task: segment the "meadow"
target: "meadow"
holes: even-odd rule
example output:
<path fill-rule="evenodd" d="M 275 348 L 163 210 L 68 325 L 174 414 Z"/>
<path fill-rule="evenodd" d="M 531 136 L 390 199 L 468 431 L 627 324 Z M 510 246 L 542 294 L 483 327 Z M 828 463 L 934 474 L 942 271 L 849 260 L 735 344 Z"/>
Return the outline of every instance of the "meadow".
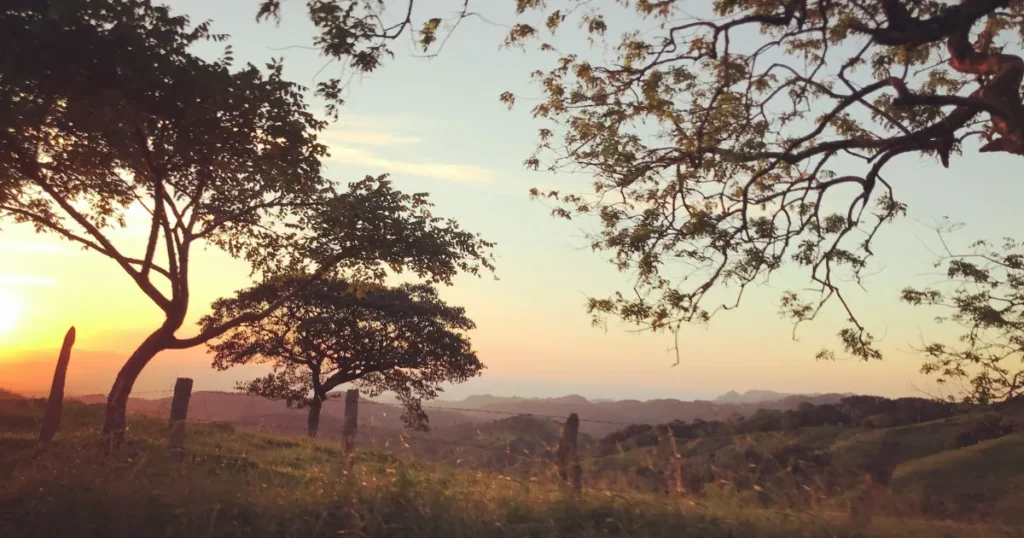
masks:
<path fill-rule="evenodd" d="M 366 449 L 358 451 L 353 470 L 346 472 L 336 443 L 241 431 L 226 423 L 188 424 L 188 454 L 183 462 L 174 462 L 165 451 L 166 421 L 151 417 L 131 416 L 127 443 L 114 455 L 106 455 L 100 443 L 101 406 L 67 401 L 62 429 L 54 443 L 40 450 L 36 442 L 43 401 L 4 394 L 0 408 L 0 537 L 62 536 L 267 537 L 357 536 L 362 537 L 448 537 L 661 536 L 684 537 L 1023 536 L 1014 524 L 881 516 L 856 526 L 838 506 L 803 510 L 757 508 L 726 497 L 675 497 L 613 485 L 613 480 L 589 480 L 579 498 L 573 496 L 544 469 L 531 475 L 484 468 L 461 468 L 442 461 L 429 461 L 398 452 Z M 913 465 L 899 469 L 896 480 L 960 480 L 994 465 L 1013 467 L 1022 439 L 1016 434 L 980 444 L 961 453 L 913 458 Z M 996 463 L 987 451 L 1005 444 L 1008 449 Z M 951 465 L 960 470 L 960 476 L 946 476 Z"/>

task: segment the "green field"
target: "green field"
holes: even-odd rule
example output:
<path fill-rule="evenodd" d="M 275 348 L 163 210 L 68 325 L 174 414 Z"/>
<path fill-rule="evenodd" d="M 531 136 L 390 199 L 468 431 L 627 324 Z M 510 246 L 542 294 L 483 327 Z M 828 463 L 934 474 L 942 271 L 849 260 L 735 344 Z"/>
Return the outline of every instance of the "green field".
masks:
<path fill-rule="evenodd" d="M 680 537 L 807 536 L 1022 536 L 1015 525 L 930 520 L 917 517 L 878 517 L 865 527 L 853 528 L 840 508 L 787 511 L 742 506 L 727 499 L 693 498 L 673 499 L 661 494 L 613 488 L 609 481 L 591 480 L 580 499 L 574 499 L 545 472 L 532 477 L 506 476 L 492 469 L 456 469 L 443 463 L 396 457 L 386 451 L 360 451 L 353 473 L 344 473 L 334 444 L 237 431 L 228 424 L 197 424 L 188 426 L 188 457 L 180 464 L 167 458 L 164 447 L 165 421 L 133 416 L 127 443 L 116 456 L 104 455 L 97 430 L 102 409 L 68 401 L 62 430 L 54 444 L 39 453 L 35 441 L 43 402 L 9 397 L 0 400 L 0 537 L 150 536 L 155 537 L 311 537 L 316 536 L 461 537 L 650 536 Z M 952 453 L 942 451 L 917 457 L 901 465 L 893 486 L 965 489 L 961 481 L 976 478 L 978 489 L 1019 488 L 1017 464 L 1023 446 L 1020 435 L 1012 435 Z M 870 441 L 857 436 L 840 441 L 851 450 Z M 985 501 L 996 515 L 1000 500 Z"/>

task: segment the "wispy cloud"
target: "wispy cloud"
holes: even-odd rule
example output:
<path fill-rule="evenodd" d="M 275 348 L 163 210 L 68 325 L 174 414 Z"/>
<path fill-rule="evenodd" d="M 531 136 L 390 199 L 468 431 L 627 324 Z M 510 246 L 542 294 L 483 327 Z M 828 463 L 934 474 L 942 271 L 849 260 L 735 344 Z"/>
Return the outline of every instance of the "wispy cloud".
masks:
<path fill-rule="evenodd" d="M 51 278 L 35 276 L 33 275 L 7 274 L 0 273 L 0 285 L 5 285 L 13 287 L 21 287 L 25 286 L 36 287 L 46 287 L 56 284 L 56 280 Z"/>
<path fill-rule="evenodd" d="M 378 156 L 364 148 L 358 148 L 341 145 L 330 145 L 330 160 L 342 163 L 376 169 L 381 172 L 394 173 L 401 173 L 438 180 L 460 182 L 492 182 L 496 174 L 491 170 L 480 166 L 422 161 L 404 161 L 390 159 Z"/>
<path fill-rule="evenodd" d="M 387 131 L 340 130 L 326 132 L 322 136 L 323 140 L 329 144 L 333 143 L 338 144 L 350 144 L 366 146 L 392 146 L 404 144 L 413 144 L 421 141 L 420 137 L 410 136 L 405 136 Z"/>
<path fill-rule="evenodd" d="M 429 123 L 422 118 L 410 116 L 392 115 L 382 116 L 378 115 L 342 114 L 336 123 L 337 127 L 348 128 L 354 127 L 375 130 L 398 131 L 402 130 L 417 129 Z"/>
<path fill-rule="evenodd" d="M 52 245 L 25 243 L 0 243 L 0 250 L 28 253 L 51 254 L 71 254 L 76 251 L 69 248 L 56 245 Z"/>

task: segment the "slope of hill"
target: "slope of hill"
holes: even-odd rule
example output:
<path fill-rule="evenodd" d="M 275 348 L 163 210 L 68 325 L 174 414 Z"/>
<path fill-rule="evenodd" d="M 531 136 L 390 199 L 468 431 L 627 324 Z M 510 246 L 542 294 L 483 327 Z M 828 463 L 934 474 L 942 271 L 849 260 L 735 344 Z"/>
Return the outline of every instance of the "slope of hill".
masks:
<path fill-rule="evenodd" d="M 1019 465 L 1024 439 L 1022 409 L 1004 408 L 997 414 L 983 410 L 905 426 L 879 429 L 832 425 L 730 435 L 713 435 L 687 440 L 677 440 L 683 482 L 688 492 L 711 498 L 728 498 L 743 505 L 794 509 L 833 508 L 848 507 L 864 494 L 866 475 L 883 488 L 876 502 L 883 513 L 905 517 L 920 516 L 967 521 L 997 521 L 1024 525 L 1024 467 Z M 618 474 L 635 488 L 648 491 L 663 491 L 667 485 L 654 446 L 647 446 L 588 460 L 588 471 L 597 476 Z"/>
<path fill-rule="evenodd" d="M 1020 529 L 995 525 L 952 523 L 919 519 L 878 518 L 867 527 L 850 527 L 842 514 L 822 510 L 797 512 L 744 508 L 722 502 L 679 503 L 664 495 L 606 491 L 588 485 L 578 500 L 566 495 L 564 488 L 540 475 L 527 481 L 491 471 L 463 471 L 446 466 L 397 458 L 386 452 L 358 452 L 353 473 L 343 472 L 339 452 L 330 444 L 238 431 L 221 423 L 189 425 L 187 458 L 181 463 L 169 459 L 164 448 L 165 420 L 136 416 L 131 419 L 130 441 L 114 456 L 103 454 L 95 428 L 103 419 L 100 407 L 68 401 L 64 428 L 54 444 L 36 453 L 34 440 L 43 405 L 41 400 L 7 399 L 0 401 L 0 536 L 25 537 L 62 536 L 117 538 L 141 536 L 186 537 L 327 537 L 520 538 L 662 536 L 689 538 L 759 537 L 854 538 L 919 536 L 988 538 L 1020 536 Z"/>
<path fill-rule="evenodd" d="M 490 396 L 472 396 L 460 401 L 439 401 L 435 405 L 441 407 L 454 407 L 479 411 L 479 413 L 468 412 L 464 414 L 479 420 L 489 419 L 485 412 L 517 413 L 556 417 L 566 417 L 571 413 L 577 413 L 583 421 L 579 431 L 598 436 L 605 435 L 627 424 L 657 424 L 678 420 L 691 421 L 696 419 L 707 420 L 717 419 L 721 420 L 734 415 L 750 415 L 761 409 L 767 409 L 783 411 L 796 408 L 802 403 L 820 404 L 837 402 L 847 394 L 824 394 L 811 396 L 789 395 L 776 400 L 741 403 L 720 403 L 702 400 L 684 401 L 674 399 L 593 401 L 577 395 L 555 398 L 502 398 Z"/>
<path fill-rule="evenodd" d="M 628 424 L 654 424 L 681 421 L 724 419 L 736 415 L 748 416 L 761 409 L 782 411 L 796 408 L 802 403 L 822 404 L 838 402 L 843 395 L 827 394 L 814 396 L 787 396 L 780 400 L 740 404 L 720 404 L 709 401 L 683 401 L 671 399 L 647 400 L 591 401 L 577 394 L 555 398 L 523 398 L 482 395 L 472 396 L 460 401 L 439 400 L 425 403 L 433 430 L 468 423 L 476 424 L 490 421 L 503 415 L 532 415 L 560 420 L 575 412 L 582 418 L 580 431 L 592 436 L 603 436 Z M 193 395 L 189 413 L 192 419 L 226 421 L 246 428 L 263 429 L 284 434 L 300 434 L 305 432 L 306 415 L 304 410 L 289 408 L 282 402 L 234 392 L 197 391 Z M 384 431 L 402 429 L 401 409 L 385 401 L 361 400 L 360 421 L 363 427 Z M 323 406 L 320 432 L 329 437 L 339 436 L 344 404 L 341 400 L 328 400 Z M 152 399 L 130 398 L 128 412 L 166 417 L 170 406 L 170 397 Z M 101 395 L 89 395 L 77 398 L 85 403 L 104 403 L 107 397 Z"/>
<path fill-rule="evenodd" d="M 189 410 L 189 418 L 198 421 L 223 421 L 249 429 L 264 430 L 284 434 L 305 434 L 307 411 L 303 409 L 290 408 L 283 402 L 235 392 L 198 391 L 192 394 Z M 402 409 L 389 405 L 379 405 L 363 398 L 360 410 L 360 423 L 363 429 L 399 430 L 404 427 L 401 417 Z M 344 401 L 336 399 L 325 401 L 322 409 L 320 433 L 328 438 L 339 438 L 344 414 Z M 163 417 L 169 416 L 171 397 L 153 399 L 129 398 L 128 412 Z M 429 414 L 431 427 L 447 427 L 479 420 L 460 412 L 432 410 Z M 106 403 L 106 397 L 101 395 L 88 395 L 76 399 L 86 403 L 97 404 Z"/>
<path fill-rule="evenodd" d="M 712 400 L 716 403 L 741 404 L 745 404 L 779 400 L 789 396 L 798 396 L 793 394 L 781 393 L 769 390 L 749 390 L 741 394 L 734 389 Z"/>

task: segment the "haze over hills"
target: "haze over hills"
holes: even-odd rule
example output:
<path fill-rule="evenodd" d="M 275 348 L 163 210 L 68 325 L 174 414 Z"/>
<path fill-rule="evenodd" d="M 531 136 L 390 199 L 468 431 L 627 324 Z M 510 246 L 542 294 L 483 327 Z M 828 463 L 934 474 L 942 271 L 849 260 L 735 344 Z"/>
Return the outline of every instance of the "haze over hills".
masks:
<path fill-rule="evenodd" d="M 461 400 L 435 400 L 424 404 L 433 430 L 442 430 L 459 425 L 488 422 L 510 415 L 536 415 L 560 421 L 572 413 L 577 413 L 583 421 L 579 431 L 596 436 L 603 435 L 629 424 L 656 424 L 679 420 L 685 421 L 722 419 L 737 414 L 748 416 L 760 409 L 784 410 L 795 409 L 802 401 L 816 404 L 835 403 L 849 394 L 796 395 L 776 393 L 769 391 L 750 391 L 737 399 L 732 393 L 725 395 L 727 401 L 685 401 L 673 399 L 635 400 L 591 400 L 579 395 L 550 398 L 499 397 L 488 395 L 474 395 Z M 191 419 L 224 421 L 245 427 L 266 429 L 280 433 L 299 434 L 306 430 L 306 410 L 287 407 L 284 402 L 233 392 L 198 391 L 193 393 L 189 413 Z M 385 400 L 364 400 L 359 412 L 360 427 L 385 431 L 403 429 L 402 409 Z M 325 403 L 322 411 L 320 432 L 328 436 L 340 431 L 344 407 L 342 400 L 332 399 Z M 169 411 L 170 396 L 156 399 L 134 398 L 129 400 L 129 412 L 163 416 Z M 77 398 L 88 403 L 101 404 L 106 401 L 106 395 L 90 395 Z M 767 399 L 773 395 L 778 395 L 779 399 Z"/>
<path fill-rule="evenodd" d="M 741 404 L 749 404 L 782 400 L 791 397 L 812 397 L 823 396 L 819 393 L 801 394 L 786 393 L 782 393 L 771 390 L 749 390 L 741 394 L 734 389 L 712 400 L 716 403 Z M 843 393 L 842 396 L 852 396 L 854 393 Z"/>

